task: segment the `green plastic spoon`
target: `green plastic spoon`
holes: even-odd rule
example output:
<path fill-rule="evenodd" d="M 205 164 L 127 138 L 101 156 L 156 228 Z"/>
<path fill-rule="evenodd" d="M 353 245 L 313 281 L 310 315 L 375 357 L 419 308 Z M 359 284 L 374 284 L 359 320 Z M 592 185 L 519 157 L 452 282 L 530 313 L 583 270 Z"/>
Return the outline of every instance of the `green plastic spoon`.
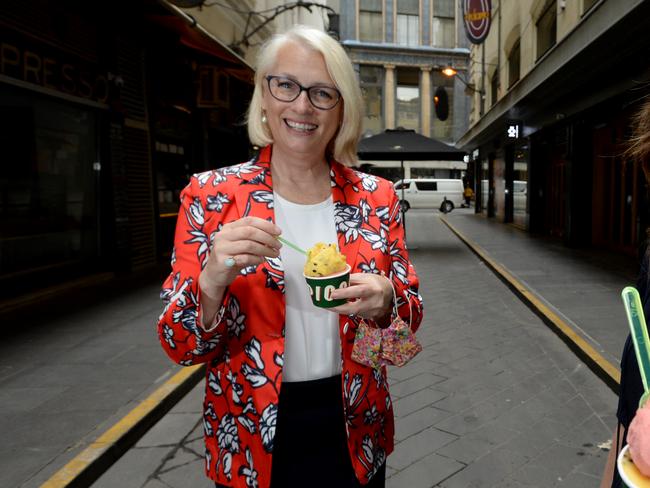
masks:
<path fill-rule="evenodd" d="M 624 304 L 633 341 L 638 364 L 645 392 L 640 399 L 639 406 L 643 406 L 650 396 L 650 389 L 648 383 L 648 378 L 650 374 L 650 340 L 642 306 L 639 294 L 636 288 L 628 286 L 623 289 L 621 294 Z"/>
<path fill-rule="evenodd" d="M 298 252 L 299 252 L 305 255 L 307 254 L 307 252 L 295 244 L 294 244 L 280 236 L 276 238 L 283 243 L 287 245 Z"/>

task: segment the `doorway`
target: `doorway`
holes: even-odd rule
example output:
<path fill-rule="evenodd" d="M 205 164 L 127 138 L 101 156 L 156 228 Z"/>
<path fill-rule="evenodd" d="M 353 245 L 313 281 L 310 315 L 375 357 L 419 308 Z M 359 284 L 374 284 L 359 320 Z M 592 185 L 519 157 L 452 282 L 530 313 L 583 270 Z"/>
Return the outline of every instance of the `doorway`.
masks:
<path fill-rule="evenodd" d="M 592 225 L 592 242 L 594 246 L 615 250 L 635 256 L 638 237 L 637 223 L 639 191 L 642 176 L 638 163 L 622 157 L 626 123 L 626 119 L 620 118 L 613 123 L 594 129 L 593 136 L 594 157 L 593 164 Z"/>

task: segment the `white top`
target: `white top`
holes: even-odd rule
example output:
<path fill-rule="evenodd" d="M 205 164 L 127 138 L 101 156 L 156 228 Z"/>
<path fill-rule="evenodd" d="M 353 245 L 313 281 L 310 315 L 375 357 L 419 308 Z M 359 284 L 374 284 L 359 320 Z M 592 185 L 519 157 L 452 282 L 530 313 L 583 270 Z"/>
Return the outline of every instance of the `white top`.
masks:
<path fill-rule="evenodd" d="M 303 273 L 305 256 L 284 244 L 279 253 L 284 270 L 286 313 L 283 380 L 291 382 L 312 380 L 334 376 L 341 373 L 341 359 L 338 314 L 313 305 Z M 275 222 L 282 231 L 282 237 L 304 249 L 311 247 L 317 242 L 336 243 L 337 239 L 334 217 L 334 204 L 331 196 L 321 203 L 310 205 L 297 204 L 289 201 L 274 192 L 274 202 Z"/>

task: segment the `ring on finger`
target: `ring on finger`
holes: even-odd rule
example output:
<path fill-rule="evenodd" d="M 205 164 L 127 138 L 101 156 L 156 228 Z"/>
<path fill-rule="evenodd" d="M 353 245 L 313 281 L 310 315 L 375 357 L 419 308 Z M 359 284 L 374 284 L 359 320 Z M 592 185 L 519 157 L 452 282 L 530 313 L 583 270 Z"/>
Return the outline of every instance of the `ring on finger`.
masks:
<path fill-rule="evenodd" d="M 236 262 L 234 257 L 229 257 L 225 259 L 224 263 L 226 267 L 231 268 L 235 266 Z"/>

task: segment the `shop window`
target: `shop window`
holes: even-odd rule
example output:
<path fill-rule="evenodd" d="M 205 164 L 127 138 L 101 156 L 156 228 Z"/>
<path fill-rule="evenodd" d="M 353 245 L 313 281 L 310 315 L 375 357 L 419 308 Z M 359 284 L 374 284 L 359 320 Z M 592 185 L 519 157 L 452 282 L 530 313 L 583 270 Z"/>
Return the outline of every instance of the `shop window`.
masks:
<path fill-rule="evenodd" d="M 420 105 L 419 69 L 402 68 L 397 70 L 396 107 L 396 126 L 418 131 L 420 127 Z"/>
<path fill-rule="evenodd" d="M 0 283 L 14 286 L 25 277 L 56 270 L 59 281 L 69 275 L 61 270 L 90 270 L 99 254 L 98 232 L 97 189 L 101 165 L 97 158 L 98 153 L 95 115 L 93 111 L 15 91 L 5 90 L 0 97 L 0 144 L 4 150 L 0 162 Z"/>
<path fill-rule="evenodd" d="M 541 57 L 551 48 L 556 44 L 557 36 L 557 24 L 556 1 L 551 1 L 546 7 L 540 16 L 536 23 L 537 41 L 537 60 Z"/>
<path fill-rule="evenodd" d="M 597 2 L 599 0 L 583 0 L 583 4 L 582 13 L 583 15 L 587 13 Z"/>
<path fill-rule="evenodd" d="M 382 42 L 383 27 L 382 10 L 382 0 L 359 0 L 359 41 L 376 42 Z"/>
<path fill-rule="evenodd" d="M 455 33 L 456 29 L 455 8 L 455 0 L 434 0 L 433 5 L 433 16 L 432 45 L 438 47 L 451 48 L 455 47 Z"/>
<path fill-rule="evenodd" d="M 520 79 L 520 41 L 517 41 L 511 50 L 508 56 L 508 90 Z"/>
<path fill-rule="evenodd" d="M 522 145 L 516 147 L 514 151 L 513 178 L 513 223 L 524 228 L 528 227 L 528 145 Z"/>
<path fill-rule="evenodd" d="M 482 214 L 488 215 L 491 213 L 491 209 L 489 208 L 490 198 L 490 178 L 489 161 L 485 157 L 478 161 L 480 169 L 480 206 Z"/>
<path fill-rule="evenodd" d="M 363 127 L 364 133 L 372 134 L 376 134 L 382 131 L 384 127 L 382 99 L 383 101 L 383 88 L 384 84 L 383 67 L 375 66 L 360 66 L 360 82 L 365 108 L 365 113 L 363 123 Z"/>
<path fill-rule="evenodd" d="M 199 69 L 199 85 L 197 97 L 197 106 L 203 108 L 214 108 L 218 107 L 229 108 L 229 77 L 226 73 L 213 66 L 201 66 Z"/>
<path fill-rule="evenodd" d="M 419 0 L 397 0 L 397 43 L 402 45 L 415 46 L 419 45 Z"/>

